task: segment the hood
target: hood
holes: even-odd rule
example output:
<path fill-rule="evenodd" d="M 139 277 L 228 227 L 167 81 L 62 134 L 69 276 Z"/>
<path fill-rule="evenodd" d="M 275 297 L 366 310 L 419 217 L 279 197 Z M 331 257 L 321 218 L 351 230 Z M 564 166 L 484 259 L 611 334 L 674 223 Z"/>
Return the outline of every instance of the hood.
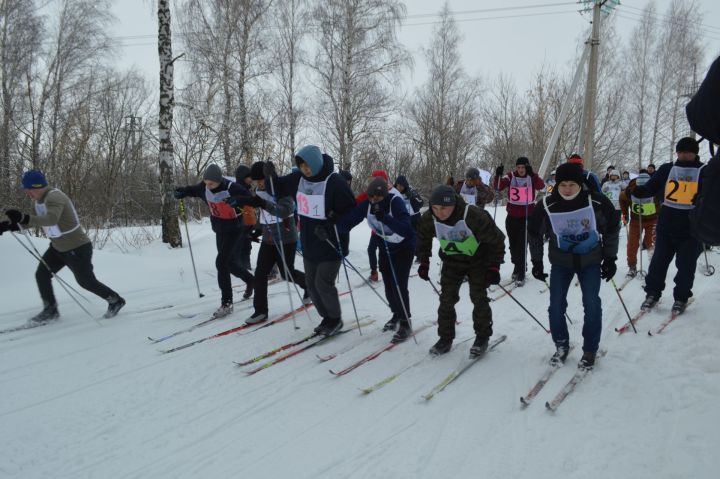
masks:
<path fill-rule="evenodd" d="M 409 184 L 405 176 L 401 175 L 397 177 L 395 184 L 395 186 L 399 185 L 403 186 L 404 189 L 407 190 L 409 189 Z"/>

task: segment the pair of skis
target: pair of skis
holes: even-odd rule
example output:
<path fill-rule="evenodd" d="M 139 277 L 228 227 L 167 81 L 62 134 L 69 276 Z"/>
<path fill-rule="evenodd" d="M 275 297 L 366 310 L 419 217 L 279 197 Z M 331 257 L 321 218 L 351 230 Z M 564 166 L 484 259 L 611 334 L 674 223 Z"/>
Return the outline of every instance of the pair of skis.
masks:
<path fill-rule="evenodd" d="M 619 334 L 622 334 L 630 330 L 631 326 L 636 324 L 643 316 L 655 309 L 655 307 L 662 301 L 660 300 L 651 308 L 641 309 L 637 314 L 622 326 L 614 330 Z M 684 312 L 679 312 L 671 311 L 670 315 L 655 329 L 648 330 L 648 336 L 654 336 L 662 333 L 669 325 L 680 317 Z M 693 302 L 694 298 L 690 298 L 688 302 L 688 306 Z"/>

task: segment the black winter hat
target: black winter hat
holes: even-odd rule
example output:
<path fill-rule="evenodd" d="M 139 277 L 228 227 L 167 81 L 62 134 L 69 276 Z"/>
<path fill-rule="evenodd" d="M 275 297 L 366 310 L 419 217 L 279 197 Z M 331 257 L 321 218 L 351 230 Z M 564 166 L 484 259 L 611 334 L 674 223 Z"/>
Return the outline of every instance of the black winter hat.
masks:
<path fill-rule="evenodd" d="M 698 142 L 693 138 L 689 137 L 685 137 L 680 139 L 676 145 L 675 151 L 679 153 L 680 152 L 688 152 L 693 153 L 697 155 L 699 152 L 699 147 Z"/>
<path fill-rule="evenodd" d="M 221 169 L 218 165 L 214 164 L 210 164 L 206 169 L 203 175 L 203 180 L 209 180 L 220 184 L 223 180 L 223 173 Z"/>
<path fill-rule="evenodd" d="M 480 177 L 480 173 L 478 168 L 472 167 L 471 167 L 467 169 L 465 174 L 465 178 L 472 180 L 476 179 Z"/>
<path fill-rule="evenodd" d="M 430 200 L 430 205 L 447 206 L 452 206 L 456 204 L 455 192 L 454 188 L 448 185 L 440 185 L 434 189 L 431 195 Z"/>
<path fill-rule="evenodd" d="M 247 165 L 241 164 L 236 168 L 235 173 L 235 177 L 237 182 L 241 182 L 251 174 L 251 170 L 250 169 Z"/>
<path fill-rule="evenodd" d="M 526 157 L 519 157 L 516 161 L 516 166 L 521 165 L 529 165 L 530 163 L 529 159 Z"/>
<path fill-rule="evenodd" d="M 583 171 L 579 165 L 570 163 L 566 163 L 561 165 L 556 169 L 555 180 L 558 185 L 564 181 L 571 181 L 577 183 L 578 185 L 582 186 L 584 182 Z"/>
<path fill-rule="evenodd" d="M 339 173 L 340 176 L 343 177 L 344 180 L 348 182 L 352 181 L 353 177 L 350 171 L 346 170 L 340 170 Z"/>
<path fill-rule="evenodd" d="M 388 187 L 387 182 L 382 177 L 376 177 L 368 184 L 367 191 L 368 196 L 380 196 L 384 199 L 388 194 Z"/>
<path fill-rule="evenodd" d="M 264 165 L 264 161 L 257 161 L 251 166 L 250 171 L 250 175 L 252 180 L 260 180 L 266 178 L 263 171 Z"/>

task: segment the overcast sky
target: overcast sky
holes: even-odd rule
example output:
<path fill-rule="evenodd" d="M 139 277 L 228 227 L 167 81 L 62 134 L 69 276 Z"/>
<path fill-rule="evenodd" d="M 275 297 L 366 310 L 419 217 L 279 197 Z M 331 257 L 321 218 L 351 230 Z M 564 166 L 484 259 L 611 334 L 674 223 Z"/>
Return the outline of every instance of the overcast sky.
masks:
<path fill-rule="evenodd" d="M 450 4 L 464 38 L 462 46 L 462 61 L 467 72 L 491 79 L 501 72 L 511 75 L 519 86 L 526 86 L 534 74 L 545 64 L 561 72 L 575 68 L 571 63 L 581 42 L 587 35 L 590 15 L 578 13 L 582 3 L 558 0 L 451 0 Z M 113 34 L 118 48 L 118 64 L 124 67 L 135 65 L 154 82 L 158 74 L 157 41 L 157 18 L 153 0 L 115 0 L 113 9 L 118 21 Z M 422 83 L 425 79 L 421 50 L 432 33 L 442 1 L 434 0 L 406 0 L 408 17 L 400 32 L 400 39 L 415 57 L 415 68 L 407 80 L 413 84 Z M 720 18 L 720 3 L 716 0 L 696 0 L 704 14 L 704 21 L 696 28 L 707 47 L 704 64 L 699 66 L 699 75 L 703 74 L 714 58 L 720 54 L 720 27 L 715 20 Z M 642 8 L 649 2 L 645 0 L 623 0 L 613 15 L 617 16 L 618 33 L 623 36 L 623 42 L 638 22 Z M 658 21 L 662 21 L 670 0 L 656 0 Z M 182 72 L 180 72 L 177 86 L 182 87 Z M 182 53 L 177 44 L 174 53 Z"/>

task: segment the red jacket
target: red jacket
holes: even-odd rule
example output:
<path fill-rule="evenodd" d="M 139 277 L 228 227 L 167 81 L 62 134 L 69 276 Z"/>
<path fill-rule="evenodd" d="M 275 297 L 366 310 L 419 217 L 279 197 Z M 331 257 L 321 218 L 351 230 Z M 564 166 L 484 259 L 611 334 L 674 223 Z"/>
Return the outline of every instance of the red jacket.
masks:
<path fill-rule="evenodd" d="M 528 206 L 512 204 L 508 202 L 507 207 L 507 211 L 509 216 L 517 218 L 523 218 L 527 215 L 531 215 L 535 206 L 534 202 L 527 205 Z M 493 180 L 493 186 L 496 190 L 501 191 L 510 187 L 511 181 L 514 176 L 516 176 L 514 172 L 511 172 L 501 178 L 495 177 Z M 537 192 L 541 190 L 545 187 L 545 183 L 537 174 L 533 173 L 532 178 L 533 195 L 535 196 Z"/>

